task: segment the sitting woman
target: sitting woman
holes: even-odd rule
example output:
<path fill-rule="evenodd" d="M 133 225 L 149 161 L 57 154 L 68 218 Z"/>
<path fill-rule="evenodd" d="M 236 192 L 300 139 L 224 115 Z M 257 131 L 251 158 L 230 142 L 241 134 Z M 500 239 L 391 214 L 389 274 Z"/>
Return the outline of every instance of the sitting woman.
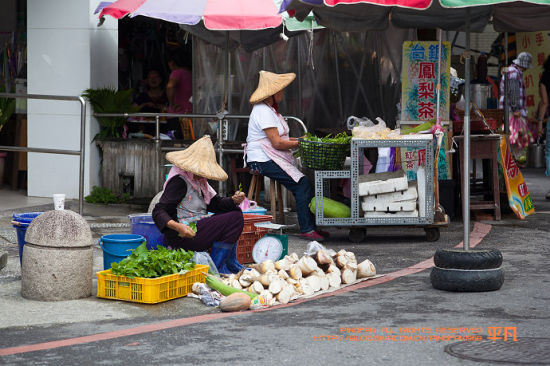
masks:
<path fill-rule="evenodd" d="M 235 273 L 244 267 L 236 259 L 236 247 L 244 225 L 243 214 L 238 205 L 245 199 L 244 192 L 235 193 L 232 197 L 219 197 L 214 190 L 208 183 L 207 179 L 222 181 L 226 180 L 228 176 L 221 166 L 217 164 L 213 145 L 209 136 L 204 136 L 184 150 L 167 153 L 166 157 L 174 166 L 170 171 L 168 178 L 164 185 L 164 191 L 152 214 L 155 224 L 164 235 L 167 245 L 173 249 L 179 248 L 196 251 L 205 251 L 212 248 L 211 256 L 217 268 L 220 273 Z M 196 233 L 188 224 L 196 222 Z M 210 216 L 209 212 L 215 213 Z"/>
<path fill-rule="evenodd" d="M 259 84 L 249 100 L 253 106 L 249 121 L 248 129 L 247 144 L 245 148 L 245 154 L 246 160 L 251 170 L 277 181 L 293 193 L 296 203 L 296 209 L 302 237 L 311 240 L 321 241 L 329 234 L 319 230 L 315 231 L 314 217 L 310 211 L 308 205 L 313 196 L 310 180 L 299 171 L 294 164 L 293 156 L 290 150 L 299 146 L 296 138 L 289 138 L 289 128 L 287 123 L 278 111 L 278 106 L 283 98 L 283 89 L 295 79 L 295 73 L 277 74 L 265 71 L 260 71 Z"/>

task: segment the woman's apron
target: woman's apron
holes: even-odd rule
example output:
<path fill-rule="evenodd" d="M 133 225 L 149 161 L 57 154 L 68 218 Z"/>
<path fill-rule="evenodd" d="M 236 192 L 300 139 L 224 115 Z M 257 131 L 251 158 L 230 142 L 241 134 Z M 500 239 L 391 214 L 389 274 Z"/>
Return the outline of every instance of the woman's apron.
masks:
<path fill-rule="evenodd" d="M 274 148 L 269 139 L 266 137 L 255 141 L 259 141 L 266 155 L 273 161 L 297 183 L 304 175 L 296 166 L 292 152 L 289 150 L 279 150 Z M 283 126 L 283 134 L 279 136 L 285 140 L 289 140 L 289 126 L 282 116 L 278 113 L 270 106 L 269 106 L 276 115 L 280 124 Z M 244 150 L 244 166 L 246 167 L 246 144 L 243 144 Z"/>

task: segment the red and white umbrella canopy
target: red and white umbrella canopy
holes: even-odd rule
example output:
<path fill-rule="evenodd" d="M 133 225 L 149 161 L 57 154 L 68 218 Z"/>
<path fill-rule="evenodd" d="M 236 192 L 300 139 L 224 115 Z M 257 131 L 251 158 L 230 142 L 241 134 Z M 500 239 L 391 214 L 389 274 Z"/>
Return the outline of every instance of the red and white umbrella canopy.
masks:
<path fill-rule="evenodd" d="M 140 15 L 164 20 L 180 24 L 194 25 L 203 20 L 206 28 L 213 30 L 253 30 L 275 28 L 282 24 L 282 18 L 273 0 L 151 0 L 117 0 L 101 10 L 100 17 L 108 15 L 118 19 L 128 15 L 132 17 Z"/>

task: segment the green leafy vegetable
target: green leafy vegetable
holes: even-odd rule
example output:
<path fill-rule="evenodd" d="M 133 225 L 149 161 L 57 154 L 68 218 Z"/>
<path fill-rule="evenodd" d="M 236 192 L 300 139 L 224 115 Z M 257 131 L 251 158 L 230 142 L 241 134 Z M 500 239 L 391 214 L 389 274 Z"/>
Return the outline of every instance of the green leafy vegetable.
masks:
<path fill-rule="evenodd" d="M 149 278 L 155 278 L 178 273 L 183 274 L 194 268 L 195 264 L 192 260 L 194 253 L 193 251 L 186 251 L 183 249 L 169 250 L 162 246 L 158 246 L 156 250 L 148 250 L 145 243 L 143 243 L 138 247 L 127 257 L 118 263 L 112 263 L 111 272 L 116 275 L 120 275 L 132 278 L 136 277 Z"/>
<path fill-rule="evenodd" d="M 308 132 L 306 135 L 305 140 L 309 141 L 318 142 L 330 143 L 339 144 L 349 144 L 351 141 L 351 136 L 347 135 L 347 133 L 343 132 L 342 132 L 338 134 L 331 138 L 331 134 L 328 135 L 322 138 L 315 136 Z"/>
<path fill-rule="evenodd" d="M 243 192 L 243 188 L 242 183 L 239 183 L 238 187 L 238 191 L 241 192 Z"/>
<path fill-rule="evenodd" d="M 196 222 L 191 222 L 188 225 L 196 234 L 197 230 Z"/>

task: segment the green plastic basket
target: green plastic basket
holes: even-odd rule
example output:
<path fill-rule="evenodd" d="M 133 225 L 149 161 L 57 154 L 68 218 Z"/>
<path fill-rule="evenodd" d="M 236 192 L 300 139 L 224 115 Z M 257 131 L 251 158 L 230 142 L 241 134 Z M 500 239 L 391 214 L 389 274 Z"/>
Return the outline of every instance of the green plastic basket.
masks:
<path fill-rule="evenodd" d="M 336 144 L 332 143 L 308 141 L 301 138 L 299 140 L 299 150 L 302 166 L 312 169 L 321 170 L 342 170 L 344 166 L 345 160 L 350 151 L 350 144 Z"/>

